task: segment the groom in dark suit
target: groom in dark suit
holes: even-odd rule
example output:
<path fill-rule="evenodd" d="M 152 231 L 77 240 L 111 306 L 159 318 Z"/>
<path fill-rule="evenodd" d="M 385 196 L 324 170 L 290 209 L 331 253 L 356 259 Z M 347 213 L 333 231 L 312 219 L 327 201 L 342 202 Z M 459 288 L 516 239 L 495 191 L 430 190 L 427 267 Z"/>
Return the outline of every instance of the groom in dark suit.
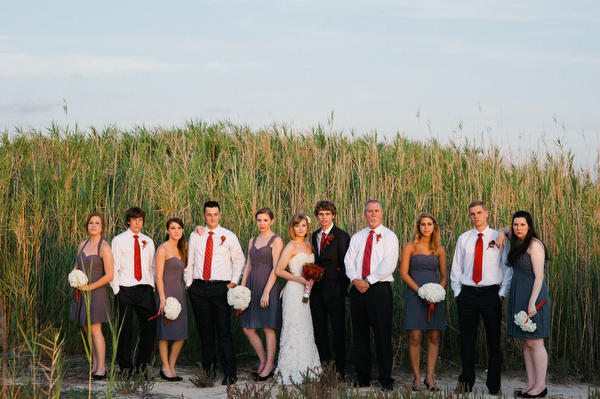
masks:
<path fill-rule="evenodd" d="M 332 201 L 321 200 L 315 205 L 314 213 L 322 228 L 314 232 L 312 236 L 312 243 L 315 253 L 315 263 L 326 270 L 322 281 L 314 283 L 310 299 L 311 312 L 312 316 L 315 340 L 322 364 L 329 363 L 332 359 L 330 347 L 328 329 L 328 317 L 331 322 L 334 338 L 335 360 L 336 370 L 342 380 L 345 376 L 346 342 L 346 331 L 345 322 L 346 310 L 345 303 L 349 281 L 345 271 L 344 258 L 349 246 L 350 236 L 344 231 L 333 224 L 333 220 L 337 214 L 336 205 Z"/>

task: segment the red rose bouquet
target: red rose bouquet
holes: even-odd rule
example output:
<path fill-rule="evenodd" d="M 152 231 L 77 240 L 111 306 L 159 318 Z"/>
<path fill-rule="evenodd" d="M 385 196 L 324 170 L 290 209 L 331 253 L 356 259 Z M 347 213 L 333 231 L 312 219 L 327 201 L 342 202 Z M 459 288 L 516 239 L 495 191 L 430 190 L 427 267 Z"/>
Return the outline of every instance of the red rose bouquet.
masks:
<path fill-rule="evenodd" d="M 303 267 L 302 272 L 302 276 L 307 280 L 312 280 L 316 282 L 320 281 L 323 277 L 325 272 L 324 268 L 321 267 L 316 264 L 312 263 L 306 263 Z M 308 286 L 305 286 L 302 302 L 307 303 L 309 299 L 312 288 L 312 285 Z"/>

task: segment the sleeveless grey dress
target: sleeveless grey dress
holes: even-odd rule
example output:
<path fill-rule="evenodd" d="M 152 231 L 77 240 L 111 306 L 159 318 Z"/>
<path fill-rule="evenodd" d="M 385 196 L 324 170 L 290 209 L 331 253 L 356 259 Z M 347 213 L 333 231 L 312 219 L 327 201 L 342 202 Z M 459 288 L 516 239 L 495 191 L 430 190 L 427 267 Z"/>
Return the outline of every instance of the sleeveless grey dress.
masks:
<path fill-rule="evenodd" d="M 156 318 L 157 322 L 156 339 L 163 340 L 184 340 L 188 338 L 188 326 L 186 301 L 182 279 L 183 271 L 185 267 L 183 260 L 175 257 L 171 257 L 165 261 L 163 275 L 164 290 L 166 298 L 173 297 L 178 300 L 181 305 L 181 311 L 176 320 L 169 320 L 166 326 L 164 316 L 160 316 Z M 160 306 L 160 298 L 157 291 L 155 296 L 156 302 L 157 313 Z"/>
<path fill-rule="evenodd" d="M 108 291 L 108 284 L 91 291 L 90 302 L 90 320 L 92 324 L 107 322 L 113 318 Z M 87 276 L 90 284 L 94 283 L 105 275 L 103 259 L 100 257 L 99 252 L 104 238 L 101 238 L 97 248 L 97 253 L 92 255 L 86 256 L 83 251 L 90 241 L 89 238 L 85 243 L 80 253 L 77 255 L 76 262 L 78 269 L 84 271 Z M 73 299 L 70 318 L 83 326 L 87 324 L 86 301 L 84 297 L 84 292 L 79 292 L 79 301 L 76 301 L 76 297 L 73 293 Z"/>
<path fill-rule="evenodd" d="M 407 330 L 446 330 L 444 300 L 435 304 L 435 311 L 431 312 L 431 318 L 428 324 L 427 319 L 429 306 L 424 300 L 419 297 L 418 293 L 407 287 L 405 294 L 404 319 L 403 328 Z M 423 254 L 417 254 L 411 257 L 409 265 L 409 275 L 419 287 L 427 283 L 439 283 L 437 277 L 437 273 L 439 266 L 439 260 L 437 256 L 430 256 Z"/>
<path fill-rule="evenodd" d="M 508 299 L 508 315 L 506 335 L 519 339 L 531 339 L 544 338 L 549 336 L 550 328 L 550 303 L 548 302 L 538 309 L 536 315 L 531 318 L 532 322 L 536 323 L 537 329 L 533 332 L 526 332 L 514 323 L 514 315 L 522 311 L 527 312 L 535 278 L 529 253 L 524 253 L 516 262 L 513 266 L 513 274 Z M 549 298 L 549 291 L 546 283 L 544 279 L 540 292 L 536 301 L 536 305 Z"/>
<path fill-rule="evenodd" d="M 271 243 L 279 236 L 274 234 L 265 246 L 257 249 L 255 246 L 256 237 L 254 237 L 252 245 L 249 251 L 251 266 L 246 285 L 251 291 L 251 301 L 248 308 L 242 312 L 241 321 L 241 326 L 245 328 L 269 328 L 280 329 L 282 320 L 281 311 L 280 288 L 278 279 L 276 280 L 269 294 L 269 306 L 263 309 L 260 305 L 260 301 L 270 275 L 273 269 L 273 261 Z"/>

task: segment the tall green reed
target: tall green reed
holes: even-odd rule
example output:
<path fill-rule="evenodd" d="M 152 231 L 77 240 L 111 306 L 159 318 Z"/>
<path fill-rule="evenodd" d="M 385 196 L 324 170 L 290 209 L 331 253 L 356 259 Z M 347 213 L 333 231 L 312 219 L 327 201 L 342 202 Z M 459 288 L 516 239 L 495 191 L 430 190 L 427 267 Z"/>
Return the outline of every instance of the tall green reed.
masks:
<path fill-rule="evenodd" d="M 384 224 L 397 233 L 402 244 L 410 239 L 417 214 L 426 210 L 437 216 L 450 266 L 456 238 L 470 227 L 465 206 L 476 198 L 486 201 L 490 210 L 489 224 L 496 228 L 507 225 L 514 210 L 530 210 L 552 257 L 545 275 L 551 292 L 552 326 L 548 344 L 551 364 L 566 364 L 570 370 L 594 374 L 600 362 L 600 313 L 596 298 L 600 297 L 600 246 L 593 232 L 600 231 L 600 194 L 598 165 L 576 168 L 571 153 L 547 147 L 547 153 L 517 154 L 491 144 L 480 146 L 466 141 L 443 145 L 433 139 L 423 144 L 399 135 L 382 142 L 375 133 L 362 136 L 336 131 L 331 125 L 300 133 L 286 125 L 275 125 L 255 130 L 225 121 L 211 124 L 192 120 L 182 127 L 170 128 L 139 126 L 125 132 L 113 126 L 85 131 L 53 125 L 46 131 L 19 131 L 11 137 L 5 132 L 0 147 L 0 283 L 10 342 L 17 343 L 22 339 L 14 332 L 18 321 L 23 321 L 25 330 L 63 323 L 67 350 L 80 350 L 79 327 L 68 321 L 70 300 L 66 276 L 74 262 L 77 243 L 84 238 L 84 220 L 90 212 L 99 211 L 105 215 L 109 239 L 125 229 L 124 212 L 130 206 L 142 206 L 148 216 L 144 230 L 158 242 L 164 240 L 164 222 L 175 215 L 185 221 L 187 234 L 202 221 L 202 203 L 211 198 L 222 203 L 223 225 L 237 234 L 243 246 L 256 232 L 252 214 L 261 206 L 270 206 L 277 216 L 273 229 L 284 237 L 289 216 L 298 211 L 310 212 L 318 199 L 332 199 L 339 209 L 336 223 L 352 234 L 363 228 L 362 206 L 370 198 L 380 199 L 384 207 Z M 404 285 L 395 273 L 394 343 L 396 347 L 396 364 L 407 364 L 407 333 L 402 330 Z M 456 306 L 450 291 L 447 303 L 448 330 L 444 334 L 440 356 L 449 363 L 458 362 L 460 350 Z M 504 339 L 505 366 L 521 363 L 521 351 L 517 341 Z M 199 343 L 193 327 L 181 357 L 196 361 Z M 236 345 L 240 353 L 252 352 L 235 319 Z M 485 354 L 483 331 L 477 345 L 480 353 Z"/>

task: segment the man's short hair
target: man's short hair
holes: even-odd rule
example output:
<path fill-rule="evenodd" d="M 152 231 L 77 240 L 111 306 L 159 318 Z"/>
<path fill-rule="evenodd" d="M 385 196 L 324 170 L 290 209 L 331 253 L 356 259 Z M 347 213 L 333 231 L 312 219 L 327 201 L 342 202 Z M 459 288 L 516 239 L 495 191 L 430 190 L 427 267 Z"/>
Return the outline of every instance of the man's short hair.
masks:
<path fill-rule="evenodd" d="M 131 220 L 131 219 L 142 218 L 145 224 L 145 220 L 146 214 L 143 209 L 142 209 L 138 207 L 132 207 L 127 210 L 125 217 L 126 215 L 126 222 L 128 225 Z"/>
<path fill-rule="evenodd" d="M 318 218 L 318 213 L 321 211 L 331 211 L 333 216 L 336 216 L 337 212 L 336 206 L 333 202 L 325 200 L 319 200 L 315 206 L 314 211 L 314 216 Z"/>
<path fill-rule="evenodd" d="M 220 207 L 218 202 L 214 201 L 208 201 L 204 203 L 203 208 L 203 213 L 206 214 L 206 209 L 209 208 L 218 208 L 218 209 L 220 213 Z"/>
<path fill-rule="evenodd" d="M 472 202 L 471 202 L 468 207 L 468 211 L 470 211 L 470 209 L 476 206 L 482 206 L 484 211 L 487 211 L 487 207 L 485 203 L 482 201 L 477 200 Z"/>
<path fill-rule="evenodd" d="M 368 211 L 367 210 L 368 205 L 372 203 L 376 203 L 380 205 L 381 209 L 383 209 L 382 204 L 377 200 L 372 199 L 368 201 L 367 202 L 364 207 L 364 212 Z"/>

